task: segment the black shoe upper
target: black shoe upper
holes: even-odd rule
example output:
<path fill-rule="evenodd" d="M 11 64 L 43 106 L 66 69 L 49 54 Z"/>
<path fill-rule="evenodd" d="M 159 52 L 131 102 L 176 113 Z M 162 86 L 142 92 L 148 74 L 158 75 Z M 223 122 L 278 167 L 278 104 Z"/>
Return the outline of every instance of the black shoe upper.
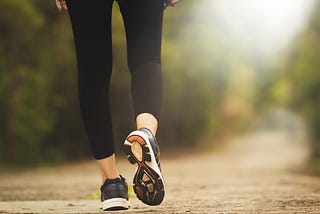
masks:
<path fill-rule="evenodd" d="M 155 158 L 160 170 L 161 170 L 160 162 L 159 158 L 160 154 L 160 149 L 156 139 L 152 132 L 152 131 L 147 128 L 141 128 L 138 130 L 144 131 L 149 136 L 149 140 L 152 147 L 152 149 L 154 152 Z"/>
<path fill-rule="evenodd" d="M 100 189 L 101 191 L 101 201 L 104 201 L 108 199 L 117 198 L 123 198 L 127 200 L 128 200 L 128 186 L 124 178 L 120 175 L 120 178 L 111 179 L 107 179 L 101 187 Z"/>

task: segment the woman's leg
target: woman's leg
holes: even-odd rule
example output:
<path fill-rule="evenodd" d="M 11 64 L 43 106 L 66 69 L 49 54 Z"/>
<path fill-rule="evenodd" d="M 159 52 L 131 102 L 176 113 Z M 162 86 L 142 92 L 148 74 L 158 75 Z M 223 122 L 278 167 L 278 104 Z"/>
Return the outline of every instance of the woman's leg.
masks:
<path fill-rule="evenodd" d="M 157 129 L 160 112 L 162 97 L 162 84 L 161 61 L 162 17 L 163 19 L 163 0 L 136 0 L 132 1 L 124 0 L 118 0 L 124 20 L 127 40 L 128 66 L 131 73 L 132 79 L 131 85 L 134 110 L 137 124 L 137 128 L 147 127 L 155 134 Z"/>
<path fill-rule="evenodd" d="M 149 205 L 159 205 L 163 200 L 165 194 L 164 185 L 164 180 L 160 169 L 159 152 L 159 147 L 155 137 L 157 129 L 162 97 L 162 83 L 161 62 L 160 58 L 161 54 L 162 23 L 164 0 L 118 0 L 124 20 L 127 40 L 128 64 L 132 79 L 132 96 L 137 125 L 138 130 L 131 132 L 126 139 L 124 145 L 124 149 L 130 162 L 137 165 L 137 167 L 133 181 L 133 189 L 139 199 L 143 202 Z"/>
<path fill-rule="evenodd" d="M 79 98 L 82 117 L 95 159 L 96 159 L 100 169 L 103 181 L 107 178 L 114 178 L 120 176 L 115 166 L 114 147 L 110 110 L 109 103 L 109 85 L 112 68 L 112 51 L 111 28 L 111 13 L 113 0 L 97 0 L 93 1 L 83 0 L 68 0 L 67 5 L 72 24 L 77 55 L 78 73 L 78 80 Z"/>

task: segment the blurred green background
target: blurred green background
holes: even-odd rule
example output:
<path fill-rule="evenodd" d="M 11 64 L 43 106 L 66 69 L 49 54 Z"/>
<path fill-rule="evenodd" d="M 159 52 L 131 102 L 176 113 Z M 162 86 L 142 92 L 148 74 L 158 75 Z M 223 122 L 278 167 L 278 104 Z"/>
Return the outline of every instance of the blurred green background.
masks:
<path fill-rule="evenodd" d="M 279 1 L 229 0 L 185 0 L 173 8 L 166 9 L 164 17 L 163 42 L 164 100 L 158 136 L 163 150 L 200 149 L 215 149 L 230 137 L 258 130 L 285 130 L 293 134 L 306 127 L 311 153 L 309 164 L 316 170 L 320 170 L 320 2 L 316 0 L 283 0 Z M 91 152 L 83 127 L 78 106 L 76 62 L 70 23 L 66 12 L 58 13 L 53 1 L 33 0 L 0 0 L 0 165 L 3 167 L 15 165 L 35 165 L 42 163 L 61 162 L 91 157 Z M 126 49 L 123 24 L 118 6 L 115 2 L 113 16 L 113 29 L 114 67 L 111 89 L 111 98 L 116 146 L 119 151 L 126 135 L 135 127 L 129 88 L 130 78 L 126 63 Z"/>

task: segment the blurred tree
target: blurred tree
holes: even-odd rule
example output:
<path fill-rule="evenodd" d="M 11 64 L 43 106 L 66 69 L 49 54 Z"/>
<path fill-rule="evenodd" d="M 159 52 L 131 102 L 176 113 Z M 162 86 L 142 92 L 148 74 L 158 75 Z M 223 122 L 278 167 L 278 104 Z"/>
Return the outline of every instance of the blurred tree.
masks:
<path fill-rule="evenodd" d="M 0 96 L 4 103 L 1 107 L 1 126 L 0 149 L 2 162 L 27 164 L 43 160 L 61 159 L 72 150 L 74 155 L 78 150 L 76 141 L 80 139 L 79 130 L 78 110 L 75 104 L 74 76 L 73 67 L 74 56 L 72 48 L 73 43 L 70 31 L 65 30 L 70 27 L 62 16 L 58 16 L 54 8 L 54 2 L 19 0 L 5 0 L 0 2 L 0 36 L 1 44 L 0 49 L 1 55 L 0 68 L 1 72 L 0 85 Z M 17 12 L 20 16 L 11 16 Z M 75 143 L 70 142 L 72 136 Z"/>
<path fill-rule="evenodd" d="M 0 22 L 1 33 L 0 37 L 2 46 L 0 50 L 1 54 L 1 94 L 2 100 L 6 101 L 2 107 L 2 118 L 5 118 L 4 121 L 1 134 L 2 154 L 7 160 L 16 161 L 21 154 L 17 151 L 21 149 L 20 142 L 22 138 L 42 138 L 38 135 L 33 136 L 31 135 L 25 136 L 24 133 L 30 129 L 35 129 L 40 128 L 36 122 L 32 126 L 28 126 L 29 121 L 24 112 L 34 110 L 27 108 L 32 106 L 23 105 L 27 93 L 33 90 L 37 90 L 37 85 L 33 85 L 37 81 L 37 77 L 28 75 L 28 73 L 35 73 L 36 67 L 35 61 L 31 58 L 35 53 L 29 48 L 37 44 L 32 38 L 37 34 L 44 23 L 40 14 L 35 9 L 30 1 L 5 0 L 0 3 L 0 11 L 1 17 Z M 11 16 L 15 13 L 21 14 L 18 16 Z"/>
<path fill-rule="evenodd" d="M 280 104 L 285 105 L 301 113 L 304 115 L 308 125 L 311 137 L 312 156 L 313 160 L 320 160 L 320 81 L 320 74 L 319 70 L 320 66 L 320 4 L 317 3 L 311 20 L 305 31 L 296 39 L 295 44 L 289 51 L 289 56 L 281 63 L 286 66 L 281 66 L 282 71 L 281 74 L 282 78 L 275 81 L 271 88 L 271 93 L 273 100 Z M 320 165 L 316 166 L 320 169 Z"/>
<path fill-rule="evenodd" d="M 318 3 L 316 8 L 308 30 L 303 34 L 298 42 L 297 48 L 288 64 L 288 71 L 291 70 L 289 77 L 291 81 L 293 93 L 292 107 L 300 110 L 306 117 L 312 136 L 312 149 L 314 157 L 320 158 L 320 86 L 320 72 L 319 74 L 320 62 L 319 58 L 320 56 L 320 4 Z"/>

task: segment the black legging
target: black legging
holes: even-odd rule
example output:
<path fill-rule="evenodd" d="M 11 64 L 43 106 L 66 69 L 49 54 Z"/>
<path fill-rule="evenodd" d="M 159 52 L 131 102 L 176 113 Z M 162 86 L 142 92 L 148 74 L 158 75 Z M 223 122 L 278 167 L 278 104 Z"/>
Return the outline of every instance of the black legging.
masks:
<path fill-rule="evenodd" d="M 109 99 L 109 86 L 112 69 L 112 49 L 111 26 L 111 17 L 113 0 L 67 0 L 68 9 L 71 20 L 76 48 L 78 69 L 78 84 L 81 113 L 93 152 L 96 159 L 102 159 L 108 157 L 114 153 L 114 147 Z M 127 42 L 127 50 L 128 64 L 131 75 L 131 88 L 135 117 L 141 113 L 150 113 L 158 119 L 159 117 L 162 95 L 161 49 L 163 7 L 164 0 L 117 0 L 123 17 L 125 27 Z"/>

